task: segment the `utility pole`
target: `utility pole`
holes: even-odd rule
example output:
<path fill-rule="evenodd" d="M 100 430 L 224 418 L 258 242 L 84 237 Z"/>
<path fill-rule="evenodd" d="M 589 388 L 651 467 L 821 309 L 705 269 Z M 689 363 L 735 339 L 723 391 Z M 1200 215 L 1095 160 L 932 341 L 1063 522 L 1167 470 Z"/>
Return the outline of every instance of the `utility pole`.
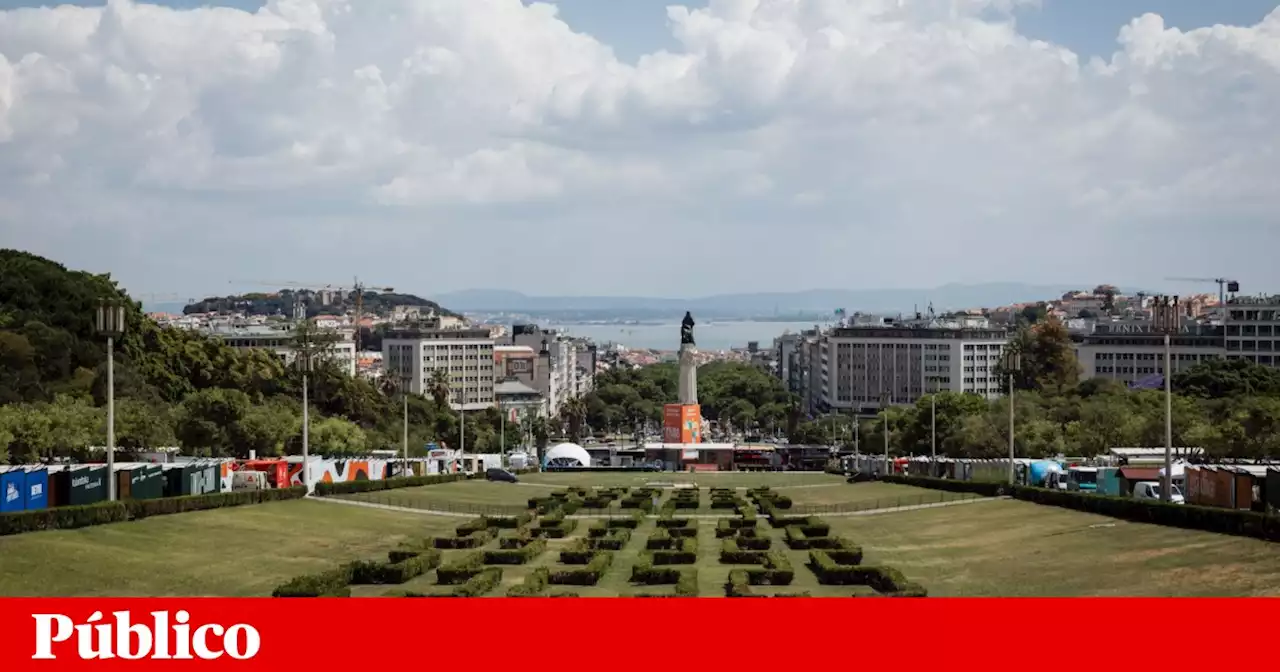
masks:
<path fill-rule="evenodd" d="M 882 392 L 880 400 L 884 454 L 884 467 L 886 476 L 890 474 L 889 448 L 890 442 L 890 431 L 888 419 L 888 406 L 889 392 Z"/>
<path fill-rule="evenodd" d="M 1171 366 L 1171 335 L 1180 330 L 1179 296 L 1156 296 L 1153 306 L 1153 324 L 1156 331 L 1162 333 L 1164 338 L 1164 356 L 1163 379 L 1165 390 L 1165 440 L 1164 473 L 1161 482 L 1162 486 L 1161 497 L 1164 502 L 1172 502 L 1172 400 L 1171 383 L 1173 372 Z"/>
<path fill-rule="evenodd" d="M 931 475 L 935 475 L 937 457 L 936 446 L 936 403 L 937 389 L 936 379 L 934 379 L 934 383 L 932 384 L 933 390 L 931 394 L 931 460 Z"/>
<path fill-rule="evenodd" d="M 1016 484 L 1015 451 L 1015 418 L 1014 389 L 1015 373 L 1021 371 L 1021 355 L 1017 350 L 1006 346 L 1004 354 L 1004 364 L 1008 379 L 1009 423 L 1009 456 L 1008 479 L 1011 486 Z"/>
<path fill-rule="evenodd" d="M 408 393 L 407 384 L 402 390 L 403 406 L 403 427 L 402 450 L 404 465 L 403 476 L 406 477 L 410 476 L 408 454 L 409 419 L 408 406 Z M 403 378 L 401 383 L 408 383 Z"/>

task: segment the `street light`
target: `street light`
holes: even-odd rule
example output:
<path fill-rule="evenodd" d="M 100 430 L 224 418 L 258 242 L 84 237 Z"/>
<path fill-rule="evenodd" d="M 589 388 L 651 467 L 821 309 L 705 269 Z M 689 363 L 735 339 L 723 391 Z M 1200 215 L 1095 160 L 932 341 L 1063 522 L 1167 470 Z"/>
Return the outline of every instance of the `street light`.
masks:
<path fill-rule="evenodd" d="M 97 332 L 105 336 L 107 343 L 107 441 L 106 449 L 107 480 L 107 501 L 116 501 L 116 484 L 114 474 L 115 433 L 114 420 L 114 345 L 115 339 L 122 337 L 126 326 L 125 311 L 123 304 L 119 301 L 103 300 L 97 307 L 95 327 Z"/>
<path fill-rule="evenodd" d="M 312 494 L 309 464 L 309 375 L 312 365 L 312 345 L 309 341 L 310 331 L 303 331 L 303 342 L 301 348 L 295 348 L 296 354 L 296 363 L 302 374 L 302 480 L 307 495 Z"/>
<path fill-rule="evenodd" d="M 890 432 L 888 420 L 888 405 L 889 393 L 886 391 L 881 393 L 880 398 L 880 402 L 881 412 L 884 454 L 884 470 L 885 475 L 889 475 L 890 471 L 889 452 L 889 434 Z"/>
<path fill-rule="evenodd" d="M 403 405 L 403 433 L 402 438 L 403 472 L 402 476 L 407 477 L 411 476 L 408 455 L 409 420 L 408 399 L 410 391 L 410 380 L 401 376 L 401 393 Z"/>
<path fill-rule="evenodd" d="M 1008 478 L 1011 486 L 1016 483 L 1015 454 L 1015 421 L 1014 388 L 1015 373 L 1021 371 L 1021 353 L 1015 348 L 1006 347 L 1003 356 L 1005 370 L 1008 376 L 1009 428 L 1009 457 Z"/>
<path fill-rule="evenodd" d="M 936 429 L 936 402 L 938 382 L 936 376 L 930 378 L 931 398 L 931 451 L 930 476 L 937 476 Z"/>
<path fill-rule="evenodd" d="M 1164 475 L 1162 479 L 1162 501 L 1172 502 L 1172 404 L 1171 381 L 1172 377 L 1171 360 L 1171 335 L 1180 330 L 1179 297 L 1156 296 L 1153 308 L 1153 326 L 1155 331 L 1164 335 L 1164 362 L 1163 373 L 1165 392 L 1165 440 Z"/>

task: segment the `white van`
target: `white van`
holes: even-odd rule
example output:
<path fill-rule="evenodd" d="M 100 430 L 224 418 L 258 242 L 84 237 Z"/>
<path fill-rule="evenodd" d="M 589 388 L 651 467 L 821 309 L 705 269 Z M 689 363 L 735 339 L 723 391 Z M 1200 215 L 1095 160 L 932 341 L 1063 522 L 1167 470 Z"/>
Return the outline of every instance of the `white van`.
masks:
<path fill-rule="evenodd" d="M 1153 481 L 1137 482 L 1133 487 L 1132 496 L 1137 499 L 1142 499 L 1161 500 L 1161 483 Z M 1171 498 L 1173 503 L 1178 504 L 1186 503 L 1184 497 L 1180 490 L 1176 485 L 1172 485 Z"/>

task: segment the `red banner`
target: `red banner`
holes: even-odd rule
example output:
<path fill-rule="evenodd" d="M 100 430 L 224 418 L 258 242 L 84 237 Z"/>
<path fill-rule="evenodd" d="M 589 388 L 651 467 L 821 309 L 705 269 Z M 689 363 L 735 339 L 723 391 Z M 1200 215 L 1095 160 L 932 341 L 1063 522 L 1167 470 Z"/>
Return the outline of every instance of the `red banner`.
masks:
<path fill-rule="evenodd" d="M 497 668 L 521 671 L 582 669 L 627 670 L 797 670 L 803 667 L 893 669 L 944 664 L 948 670 L 1063 669 L 1127 664 L 1112 661 L 1116 651 L 1140 647 L 1141 665 L 1201 670 L 1222 667 L 1231 659 L 1265 666 L 1266 654 L 1253 647 L 1225 647 L 1222 642 L 1269 641 L 1271 624 L 1280 621 L 1279 603 L 1269 600 L 977 599 L 447 599 L 109 599 L 0 599 L 0 670 L 111 669 L 173 669 L 178 666 L 319 671 Z"/>

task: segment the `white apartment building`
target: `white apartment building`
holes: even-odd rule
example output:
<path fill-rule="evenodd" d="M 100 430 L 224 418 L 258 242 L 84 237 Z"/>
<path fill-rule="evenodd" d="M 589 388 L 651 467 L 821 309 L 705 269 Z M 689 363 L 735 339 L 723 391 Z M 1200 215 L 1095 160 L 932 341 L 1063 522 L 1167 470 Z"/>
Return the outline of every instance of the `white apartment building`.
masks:
<path fill-rule="evenodd" d="M 511 332 L 511 344 L 517 346 L 527 346 L 538 352 L 538 372 L 532 386 L 545 397 L 548 415 L 553 416 L 559 413 L 561 407 L 567 399 L 587 393 L 593 388 L 594 382 L 596 355 L 594 346 L 577 340 L 555 330 L 545 330 L 535 325 L 513 325 Z"/>
<path fill-rule="evenodd" d="M 1128 321 L 1096 324 L 1092 333 L 1076 337 L 1075 349 L 1083 379 L 1099 377 L 1108 378 L 1129 384 L 1157 375 L 1164 376 L 1164 334 L 1153 331 L 1150 321 Z M 1204 360 L 1220 358 L 1224 355 L 1223 328 L 1217 325 L 1186 323 L 1170 340 L 1171 371 L 1176 374 L 1192 367 Z"/>
<path fill-rule="evenodd" d="M 937 391 L 977 394 L 987 398 L 996 398 L 1004 392 L 996 371 L 1009 335 L 1003 329 L 936 326 L 884 326 L 835 327 L 823 334 L 818 341 L 817 384 L 820 410 L 842 410 L 867 413 L 879 410 L 883 397 L 888 405 L 914 404 L 921 396 Z"/>
<path fill-rule="evenodd" d="M 296 357 L 294 345 L 296 332 L 287 325 L 276 326 L 258 325 L 244 326 L 214 325 L 205 329 L 203 333 L 221 340 L 231 347 L 239 349 L 252 348 L 269 350 L 287 364 L 292 364 Z M 357 360 L 353 329 L 323 329 L 326 334 L 336 335 L 336 340 L 330 347 L 326 356 L 336 363 L 341 370 L 352 376 L 356 376 Z"/>
<path fill-rule="evenodd" d="M 1237 297 L 1229 299 L 1227 303 L 1226 329 L 1224 342 L 1226 358 L 1247 359 L 1266 366 L 1280 367 L 1280 296 L 1263 297 Z"/>
<path fill-rule="evenodd" d="M 494 342 L 488 329 L 414 329 L 389 332 L 383 339 L 384 375 L 395 375 L 407 382 L 410 393 L 429 396 L 437 370 L 447 376 L 451 392 L 450 406 L 455 409 L 476 410 L 492 407 L 495 402 L 495 373 Z"/>

